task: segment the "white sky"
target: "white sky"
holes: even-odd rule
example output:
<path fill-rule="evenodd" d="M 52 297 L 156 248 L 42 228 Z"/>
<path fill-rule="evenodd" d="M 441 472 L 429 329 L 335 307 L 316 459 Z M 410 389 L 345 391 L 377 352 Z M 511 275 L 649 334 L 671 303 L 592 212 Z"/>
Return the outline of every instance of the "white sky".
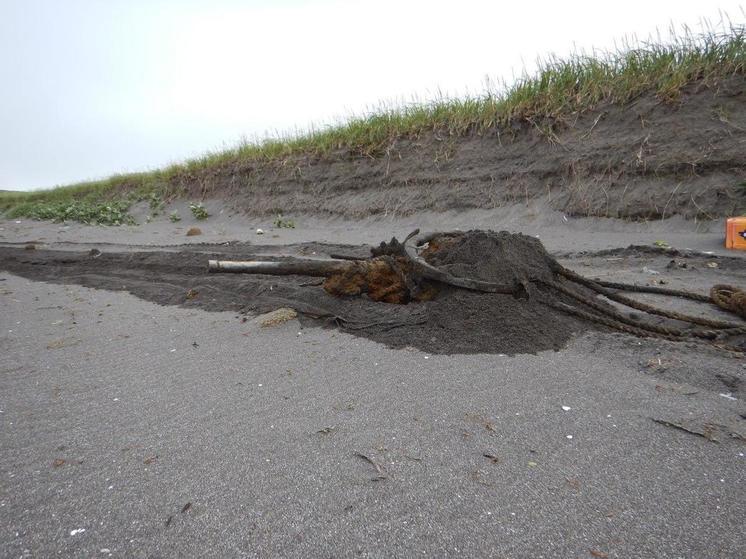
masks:
<path fill-rule="evenodd" d="M 665 38 L 672 23 L 700 30 L 703 18 L 717 24 L 725 11 L 734 23 L 745 21 L 741 0 L 627 0 L 619 2 L 558 0 L 511 2 L 469 0 L 451 1 L 217 0 L 0 0 L 0 189 L 30 189 L 107 176 L 113 173 L 150 169 L 250 139 L 337 121 L 349 115 L 363 113 L 381 103 L 432 99 L 440 91 L 450 95 L 482 92 L 487 77 L 494 81 L 507 80 L 533 68 L 537 57 L 554 53 L 562 56 L 578 49 L 609 49 L 625 37 L 645 39 L 658 32 Z"/>

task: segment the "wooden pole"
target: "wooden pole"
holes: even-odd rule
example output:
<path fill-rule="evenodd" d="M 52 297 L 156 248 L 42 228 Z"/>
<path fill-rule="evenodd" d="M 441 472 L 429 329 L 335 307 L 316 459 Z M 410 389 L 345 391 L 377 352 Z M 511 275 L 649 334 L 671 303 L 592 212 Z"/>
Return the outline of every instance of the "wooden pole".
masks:
<path fill-rule="evenodd" d="M 327 277 L 337 273 L 343 273 L 353 269 L 357 264 L 352 261 L 318 260 L 307 260 L 293 259 L 294 260 L 271 261 L 242 261 L 208 260 L 208 271 L 213 272 L 238 273 L 280 275 L 300 275 L 320 277 Z"/>

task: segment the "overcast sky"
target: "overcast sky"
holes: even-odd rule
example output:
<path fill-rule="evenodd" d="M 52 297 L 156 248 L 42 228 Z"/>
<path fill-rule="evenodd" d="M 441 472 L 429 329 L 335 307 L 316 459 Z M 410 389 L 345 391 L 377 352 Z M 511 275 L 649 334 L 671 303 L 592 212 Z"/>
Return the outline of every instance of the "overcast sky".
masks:
<path fill-rule="evenodd" d="M 487 79 L 512 81 L 513 77 L 533 68 L 537 57 L 553 53 L 563 56 L 577 49 L 610 49 L 626 35 L 645 39 L 658 31 L 665 37 L 671 25 L 686 24 L 699 31 L 703 17 L 716 24 L 724 10 L 735 23 L 744 21 L 742 0 L 627 0 L 620 2 L 583 1 L 377 0 L 371 1 L 295 0 L 257 1 L 219 0 L 0 0 L 0 189 L 31 189 L 102 177 L 115 173 L 150 169 L 234 144 L 243 137 L 252 139 L 336 121 L 387 102 L 433 99 L 439 91 L 452 95 L 483 92 Z"/>

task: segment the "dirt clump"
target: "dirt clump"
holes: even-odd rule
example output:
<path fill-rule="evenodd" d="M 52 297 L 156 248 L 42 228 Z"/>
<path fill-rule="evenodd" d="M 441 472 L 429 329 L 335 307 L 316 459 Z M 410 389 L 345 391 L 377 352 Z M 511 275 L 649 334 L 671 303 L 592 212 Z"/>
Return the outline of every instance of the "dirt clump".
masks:
<path fill-rule="evenodd" d="M 431 240 L 422 254 L 428 263 L 446 271 L 455 276 L 468 277 L 485 281 L 508 284 L 514 281 L 533 281 L 539 279 L 549 281 L 553 279 L 556 262 L 546 251 L 541 242 L 536 238 L 517 233 L 486 231 L 470 231 L 463 233 L 447 234 Z"/>

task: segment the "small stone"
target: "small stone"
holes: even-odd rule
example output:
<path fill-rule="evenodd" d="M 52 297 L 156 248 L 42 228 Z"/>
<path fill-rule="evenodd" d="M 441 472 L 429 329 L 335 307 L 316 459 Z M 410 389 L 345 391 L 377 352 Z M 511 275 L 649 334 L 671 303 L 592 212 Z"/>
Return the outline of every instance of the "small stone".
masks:
<path fill-rule="evenodd" d="M 36 250 L 37 246 L 33 243 L 29 243 L 24 246 L 25 250 Z"/>
<path fill-rule="evenodd" d="M 195 236 L 202 235 L 202 231 L 200 228 L 196 227 L 192 227 L 186 232 L 186 236 Z"/>
<path fill-rule="evenodd" d="M 261 228 L 257 228 L 256 233 L 258 235 L 263 235 L 264 233 L 264 232 Z"/>
<path fill-rule="evenodd" d="M 262 327 L 271 327 L 276 326 L 297 318 L 297 312 L 291 308 L 281 308 L 259 316 L 258 319 Z"/>

